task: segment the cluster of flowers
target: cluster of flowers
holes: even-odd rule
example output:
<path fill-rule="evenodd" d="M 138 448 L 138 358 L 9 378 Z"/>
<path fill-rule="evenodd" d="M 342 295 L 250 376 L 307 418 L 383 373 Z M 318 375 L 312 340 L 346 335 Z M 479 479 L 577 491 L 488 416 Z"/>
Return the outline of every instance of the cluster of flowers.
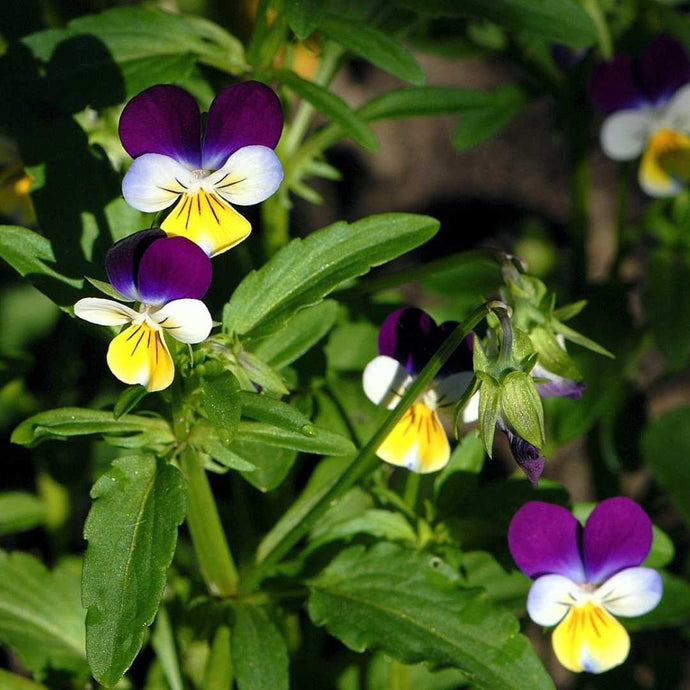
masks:
<path fill-rule="evenodd" d="M 129 325 L 116 336 L 108 349 L 107 362 L 114 375 L 126 384 L 142 384 L 149 391 L 163 390 L 173 382 L 174 364 L 164 337 L 165 332 L 182 343 L 200 343 L 208 337 L 212 327 L 212 319 L 201 299 L 209 288 L 212 272 L 210 259 L 247 238 L 251 224 L 231 206 L 253 205 L 266 199 L 278 189 L 283 177 L 282 166 L 274 151 L 282 130 L 283 120 L 280 100 L 270 88 L 253 80 L 223 89 L 211 104 L 203 134 L 199 109 L 193 96 L 173 84 L 153 86 L 132 99 L 123 110 L 119 128 L 122 146 L 135 159 L 123 180 L 123 195 L 128 204 L 142 212 L 159 212 L 174 206 L 159 228 L 139 232 L 116 243 L 106 254 L 106 271 L 109 281 L 122 300 L 138 303 L 137 309 L 106 298 L 85 298 L 75 304 L 75 315 L 93 323 L 111 326 Z"/>

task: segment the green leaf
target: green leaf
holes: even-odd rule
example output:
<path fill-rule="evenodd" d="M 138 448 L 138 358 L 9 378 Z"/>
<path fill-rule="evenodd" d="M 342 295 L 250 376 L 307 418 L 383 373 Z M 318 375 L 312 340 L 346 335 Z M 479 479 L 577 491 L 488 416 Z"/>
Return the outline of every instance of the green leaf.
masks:
<path fill-rule="evenodd" d="M 265 493 L 273 490 L 282 484 L 292 468 L 297 459 L 298 451 L 288 448 L 269 445 L 262 440 L 237 440 L 232 444 L 231 451 L 235 457 L 243 462 L 248 462 L 244 458 L 251 460 L 253 471 L 249 472 L 242 472 L 242 476 L 257 489 Z"/>
<path fill-rule="evenodd" d="M 37 683 L 26 678 L 4 670 L 0 669 L 0 686 L 5 690 L 49 690 L 45 685 Z"/>
<path fill-rule="evenodd" d="M 333 300 L 326 300 L 320 303 L 300 311 L 286 323 L 284 328 L 253 345 L 253 352 L 266 362 L 277 369 L 281 369 L 298 359 L 308 351 L 332 329 L 338 316 L 338 303 Z"/>
<path fill-rule="evenodd" d="M 656 481 L 669 492 L 670 497 L 689 525 L 690 523 L 690 464 L 687 460 L 690 456 L 690 406 L 668 412 L 655 419 L 645 430 L 642 437 L 642 452 L 645 462 L 652 472 Z"/>
<path fill-rule="evenodd" d="M 109 283 L 90 277 L 86 276 L 85 279 L 98 290 L 112 299 L 123 302 L 130 302 L 134 301 L 122 295 Z"/>
<path fill-rule="evenodd" d="M 116 420 L 134 409 L 148 393 L 145 387 L 140 385 L 128 386 L 120 395 L 113 408 L 113 415 Z"/>
<path fill-rule="evenodd" d="M 226 690 L 232 686 L 233 682 L 233 673 L 231 651 L 231 629 L 226 625 L 220 625 L 216 630 L 210 646 L 209 656 L 204 671 L 203 682 L 202 687 L 206 690 Z"/>
<path fill-rule="evenodd" d="M 481 372 L 477 372 L 477 377 L 481 382 L 479 404 L 479 414 L 478 416 L 480 436 L 486 451 L 490 458 L 492 457 L 493 447 L 493 441 L 495 433 L 496 423 L 500 411 L 501 395 L 501 389 L 497 382 L 490 376 Z M 475 345 L 475 354 L 478 348 Z"/>
<path fill-rule="evenodd" d="M 469 674 L 475 688 L 515 690 L 553 688 L 553 684 L 526 638 L 519 634 L 519 624 L 513 616 L 492 607 L 477 589 L 463 589 L 448 567 L 431 555 L 383 543 L 366 552 L 362 547 L 353 547 L 343 552 L 316 578 L 310 582 L 309 615 L 316 625 L 325 625 L 330 633 L 340 639 L 350 648 L 359 652 L 379 649 L 405 663 L 427 661 L 440 666 L 453 666 Z"/>
<path fill-rule="evenodd" d="M 327 343 L 324 347 L 324 352 L 326 356 L 329 370 L 336 371 L 345 371 L 361 373 L 369 361 L 378 355 L 377 342 L 379 328 L 370 322 L 364 321 L 355 323 L 347 322 L 339 325 L 332 330 Z"/>
<path fill-rule="evenodd" d="M 176 468 L 150 455 L 117 458 L 110 469 L 97 481 L 90 494 L 94 501 L 84 528 L 84 537 L 88 542 L 82 576 L 82 599 L 86 610 L 87 655 L 92 672 L 99 682 L 108 687 L 115 685 L 132 663 L 143 643 L 147 627 L 153 622 L 165 584 L 167 571 L 175 551 L 178 525 L 183 521 L 185 513 L 185 491 L 183 474 Z"/>
<path fill-rule="evenodd" d="M 580 300 L 578 301 L 558 308 L 553 311 L 553 317 L 560 321 L 567 321 L 578 315 L 587 305 L 587 300 Z"/>
<path fill-rule="evenodd" d="M 181 674 L 173 630 L 165 607 L 162 605 L 158 612 L 154 629 L 151 639 L 151 643 L 171 690 L 184 690 L 184 685 Z"/>
<path fill-rule="evenodd" d="M 216 462 L 230 469 L 247 472 L 253 472 L 256 468 L 255 463 L 244 460 L 231 450 L 219 437 L 214 429 L 202 423 L 198 423 L 194 428 L 190 437 L 190 443 L 208 455 Z"/>
<path fill-rule="evenodd" d="M 551 325 L 554 330 L 564 336 L 566 340 L 571 341 L 595 353 L 614 359 L 615 355 L 597 343 L 558 321 L 552 319 Z"/>
<path fill-rule="evenodd" d="M 474 147 L 503 129 L 522 109 L 526 103 L 525 93 L 517 87 L 507 86 L 502 88 L 499 96 L 494 103 L 485 108 L 470 110 L 463 113 L 452 137 L 453 144 L 456 149 L 462 151 Z"/>
<path fill-rule="evenodd" d="M 46 518 L 46 507 L 43 501 L 32 494 L 24 492 L 6 492 L 0 494 L 0 535 L 8 534 L 27 530 L 43 524 Z"/>
<path fill-rule="evenodd" d="M 502 382 L 501 403 L 502 408 L 508 421 L 515 431 L 529 443 L 540 449 L 545 445 L 543 407 L 533 379 L 529 374 L 521 371 L 513 371 L 508 374 Z"/>
<path fill-rule="evenodd" d="M 341 126 L 345 133 L 357 143 L 369 150 L 377 150 L 377 140 L 374 133 L 363 119 L 341 98 L 327 89 L 313 82 L 303 79 L 293 72 L 288 70 L 274 70 L 271 75 L 302 98 L 310 103 L 333 122 Z"/>
<path fill-rule="evenodd" d="M 240 421 L 235 441 L 250 441 L 259 442 L 271 446 L 324 455 L 346 455 L 354 452 L 355 448 L 350 440 L 337 434 L 316 427 L 308 422 L 297 430 L 264 422 Z"/>
<path fill-rule="evenodd" d="M 425 82 L 425 75 L 414 56 L 404 47 L 392 37 L 369 25 L 353 21 L 331 14 L 325 14 L 320 23 L 320 28 L 327 36 L 362 58 L 395 76 L 403 80 L 419 86 Z"/>
<path fill-rule="evenodd" d="M 472 551 L 462 554 L 462 569 L 465 576 L 465 584 L 469 587 L 479 587 L 485 590 L 487 598 L 492 602 L 511 608 L 519 610 L 524 608 L 531 581 L 521 571 L 511 568 L 508 572 L 495 558 L 492 554 L 481 551 Z"/>
<path fill-rule="evenodd" d="M 51 572 L 34 557 L 20 552 L 8 553 L 0 550 L 0 641 L 14 650 L 26 669 L 38 673 L 49 668 L 64 669 L 83 674 L 87 671 L 84 648 L 84 612 L 81 605 L 79 578 L 67 569 L 58 568 Z"/>
<path fill-rule="evenodd" d="M 484 464 L 485 454 L 485 450 L 481 439 L 473 433 L 468 433 L 455 448 L 452 453 L 447 466 L 434 478 L 434 496 L 437 497 L 443 488 L 448 479 L 457 474 L 465 475 L 467 473 L 479 474 Z"/>
<path fill-rule="evenodd" d="M 324 7 L 324 3 L 320 0 L 286 0 L 285 7 L 285 11 L 288 24 L 298 39 L 303 40 L 312 34 L 319 26 Z"/>
<path fill-rule="evenodd" d="M 400 0 L 401 4 L 420 13 L 435 16 L 458 17 L 469 17 L 493 22 L 513 31 L 524 31 L 547 40 L 575 47 L 593 45 L 597 39 L 597 31 L 588 14 L 573 0 L 492 0 L 488 2 L 484 0 Z"/>
<path fill-rule="evenodd" d="M 204 409 L 209 420 L 214 427 L 219 438 L 224 443 L 231 443 L 240 421 L 241 409 L 240 385 L 237 379 L 232 373 L 226 371 L 221 374 L 213 377 L 204 378 L 202 388 Z"/>
<path fill-rule="evenodd" d="M 289 685 L 288 668 L 288 653 L 285 641 L 276 627 L 259 607 L 243 604 L 236 607 L 231 646 L 234 673 L 239 690 L 287 690 Z"/>
<path fill-rule="evenodd" d="M 174 437 L 167 422 L 161 418 L 126 415 L 115 420 L 113 413 L 79 408 L 59 408 L 36 414 L 18 425 L 12 433 L 11 442 L 30 447 L 49 440 L 64 440 L 74 436 L 97 434 L 102 435 L 116 446 L 120 441 L 145 446 L 163 446 L 174 442 Z"/>
<path fill-rule="evenodd" d="M 391 260 L 429 240 L 438 230 L 439 222 L 427 216 L 394 213 L 371 216 L 351 224 L 340 222 L 315 232 L 303 240 L 295 239 L 277 253 L 262 268 L 247 275 L 235 291 L 223 312 L 224 330 L 255 339 L 266 336 L 278 329 L 300 309 L 320 302 L 325 296 L 350 279 L 363 275 L 371 268 Z"/>
<path fill-rule="evenodd" d="M 459 114 L 498 107 L 505 102 L 507 93 L 514 94 L 515 86 L 501 86 L 489 91 L 484 91 L 452 87 L 421 86 L 397 89 L 389 91 L 369 101 L 356 112 L 367 121 L 373 121 L 414 117 L 426 117 Z"/>

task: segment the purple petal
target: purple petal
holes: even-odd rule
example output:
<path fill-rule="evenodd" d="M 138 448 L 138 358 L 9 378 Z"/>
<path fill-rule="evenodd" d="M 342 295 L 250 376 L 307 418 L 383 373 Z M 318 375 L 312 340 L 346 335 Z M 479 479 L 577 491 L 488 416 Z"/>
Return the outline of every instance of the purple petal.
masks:
<path fill-rule="evenodd" d="M 106 272 L 110 283 L 117 291 L 125 297 L 132 300 L 139 300 L 137 285 L 137 276 L 142 255 L 155 240 L 167 237 L 161 229 L 151 229 L 135 233 L 117 242 L 108 250 L 105 260 Z"/>
<path fill-rule="evenodd" d="M 209 110 L 202 150 L 202 165 L 204 169 L 216 170 L 223 166 L 231 154 L 243 147 L 251 145 L 261 145 L 274 149 L 282 133 L 283 119 L 282 109 L 279 98 L 268 86 L 256 81 L 248 81 L 224 89 L 216 96 Z"/>
<path fill-rule="evenodd" d="M 203 250 L 198 245 L 184 237 L 176 236 L 155 240 L 145 251 L 139 264 L 138 275 L 138 289 L 141 302 L 152 305 L 162 305 L 174 300 L 186 298 L 200 299 L 204 296 L 210 285 L 212 274 L 211 261 Z"/>
<path fill-rule="evenodd" d="M 585 583 L 585 574 L 577 542 L 582 529 L 575 517 L 563 507 L 538 501 L 532 501 L 520 508 L 511 521 L 508 532 L 508 545 L 513 558 L 520 569 L 532 579 L 545 574 L 561 574 L 576 583 Z"/>
<path fill-rule="evenodd" d="M 432 318 L 424 311 L 416 308 L 407 307 L 394 311 L 384 320 L 379 333 L 378 342 L 379 354 L 395 358 L 411 375 L 418 374 L 433 354 L 437 348 L 438 336 L 438 327 Z"/>
<path fill-rule="evenodd" d="M 668 100 L 679 87 L 690 81 L 690 61 L 687 53 L 682 45 L 667 35 L 661 35 L 651 42 L 639 56 L 637 63 L 638 76 L 642 89 L 650 101 L 655 104 Z"/>
<path fill-rule="evenodd" d="M 635 80 L 633 57 L 626 55 L 619 55 L 609 62 L 600 64 L 593 70 L 589 80 L 588 89 L 590 99 L 594 105 L 604 113 L 612 112 L 620 109 L 640 107 L 645 104 L 645 97 Z"/>
<path fill-rule="evenodd" d="M 538 393 L 542 398 L 553 397 L 567 397 L 573 399 L 582 399 L 583 391 L 587 388 L 587 384 L 583 382 L 561 377 L 554 374 L 537 363 L 532 370 L 531 374 L 533 378 L 548 379 L 548 381 L 536 385 Z"/>
<path fill-rule="evenodd" d="M 540 453 L 538 449 L 513 431 L 499 418 L 497 426 L 506 436 L 508 441 L 514 458 L 520 468 L 524 473 L 535 488 L 538 484 L 538 481 L 543 471 L 545 464 L 545 459 Z"/>
<path fill-rule="evenodd" d="M 621 569 L 640 565 L 649 553 L 652 541 L 652 524 L 644 510 L 632 500 L 624 497 L 617 497 L 603 500 L 589 516 L 584 529 L 583 538 L 583 550 L 588 582 L 593 584 L 602 582 Z"/>
<path fill-rule="evenodd" d="M 119 132 L 122 143 L 127 152 L 134 158 L 147 153 L 156 153 L 165 155 L 178 161 L 191 169 L 201 168 L 200 144 L 201 140 L 200 113 L 195 98 L 182 88 L 171 85 L 157 85 L 145 90 L 130 100 L 124 109 L 119 121 Z"/>
<path fill-rule="evenodd" d="M 437 376 L 444 377 L 461 372 L 473 372 L 473 335 L 469 334 L 456 349 L 440 370 Z M 455 329 L 460 323 L 453 321 L 449 321 L 441 324 L 438 329 L 436 348 L 440 346 Z"/>

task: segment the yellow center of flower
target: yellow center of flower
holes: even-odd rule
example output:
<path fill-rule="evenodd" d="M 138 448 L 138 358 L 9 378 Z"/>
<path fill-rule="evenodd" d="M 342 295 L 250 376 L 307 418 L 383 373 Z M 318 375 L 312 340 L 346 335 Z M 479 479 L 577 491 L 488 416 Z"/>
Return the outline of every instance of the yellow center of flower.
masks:
<path fill-rule="evenodd" d="M 666 128 L 660 128 L 650 136 L 641 162 L 640 175 L 642 185 L 645 190 L 652 194 L 667 195 L 680 191 L 679 187 L 690 181 L 690 136 L 682 132 Z"/>

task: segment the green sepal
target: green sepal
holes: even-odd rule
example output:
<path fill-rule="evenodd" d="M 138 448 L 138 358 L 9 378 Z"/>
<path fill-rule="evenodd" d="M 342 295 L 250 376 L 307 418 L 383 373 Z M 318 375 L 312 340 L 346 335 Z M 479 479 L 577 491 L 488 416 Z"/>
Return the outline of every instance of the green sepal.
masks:
<path fill-rule="evenodd" d="M 513 334 L 512 353 L 513 359 L 520 364 L 533 354 L 535 350 L 535 346 L 530 336 L 524 331 L 513 326 Z"/>
<path fill-rule="evenodd" d="M 557 332 L 562 335 L 568 340 L 573 342 L 594 352 L 608 357 L 614 359 L 616 356 L 599 344 L 565 325 L 554 319 L 551 322 L 552 328 Z"/>
<path fill-rule="evenodd" d="M 501 405 L 506 418 L 514 430 L 529 443 L 538 448 L 543 448 L 545 440 L 543 407 L 533 379 L 528 373 L 521 371 L 512 371 L 504 378 L 501 388 Z"/>
<path fill-rule="evenodd" d="M 485 352 L 479 338 L 475 336 L 473 344 L 473 368 L 476 373 L 488 371 L 490 366 L 488 357 Z M 491 315 L 488 313 L 487 318 Z"/>
<path fill-rule="evenodd" d="M 481 383 L 480 389 L 479 414 L 478 429 L 486 451 L 490 458 L 492 457 L 492 450 L 496 424 L 501 407 L 501 387 L 494 378 L 482 372 L 476 372 L 477 377 Z"/>
<path fill-rule="evenodd" d="M 582 376 L 575 364 L 561 345 L 551 330 L 538 326 L 532 330 L 531 335 L 532 340 L 539 355 L 539 362 L 544 368 L 558 376 L 571 379 L 580 380 Z"/>
<path fill-rule="evenodd" d="M 240 367 L 250 381 L 259 386 L 264 390 L 275 394 L 279 396 L 287 395 L 289 391 L 285 384 L 284 380 L 278 372 L 256 355 L 243 349 L 238 356 L 238 362 Z M 248 390 L 255 390 L 253 386 Z M 244 391 L 248 389 L 243 386 Z"/>
<path fill-rule="evenodd" d="M 587 305 L 587 300 L 581 300 L 553 310 L 552 315 L 554 318 L 560 321 L 566 321 L 578 315 Z"/>

